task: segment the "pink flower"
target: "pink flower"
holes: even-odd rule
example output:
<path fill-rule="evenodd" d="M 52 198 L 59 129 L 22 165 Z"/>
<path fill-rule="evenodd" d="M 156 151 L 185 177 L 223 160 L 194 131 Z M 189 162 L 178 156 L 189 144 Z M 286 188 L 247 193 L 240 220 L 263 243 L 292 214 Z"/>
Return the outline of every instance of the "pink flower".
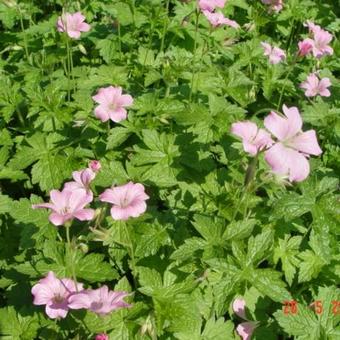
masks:
<path fill-rule="evenodd" d="M 255 123 L 248 121 L 233 123 L 231 128 L 231 132 L 236 135 L 242 138 L 244 151 L 254 156 L 261 150 L 271 145 L 272 145 L 273 141 L 270 136 L 270 134 L 263 129 L 259 129 Z"/>
<path fill-rule="evenodd" d="M 210 11 L 206 10 L 204 10 L 203 13 L 213 27 L 215 27 L 223 25 L 227 25 L 234 28 L 238 28 L 239 26 L 236 21 L 231 20 L 225 17 L 224 16 L 222 13 L 211 13 Z"/>
<path fill-rule="evenodd" d="M 223 8 L 225 5 L 226 0 L 199 0 L 198 4 L 200 9 L 203 11 L 210 11 L 210 12 L 214 11 L 216 7 Z"/>
<path fill-rule="evenodd" d="M 102 122 L 106 122 L 110 119 L 115 122 L 119 122 L 127 118 L 127 112 L 124 107 L 131 106 L 133 102 L 133 98 L 129 95 L 122 95 L 122 87 L 116 87 L 111 86 L 104 88 L 100 88 L 97 94 L 91 98 L 99 104 L 95 109 L 95 114 Z"/>
<path fill-rule="evenodd" d="M 95 338 L 95 340 L 109 340 L 109 336 L 107 334 L 103 333 L 99 334 L 97 334 Z"/>
<path fill-rule="evenodd" d="M 277 64 L 284 60 L 286 57 L 286 56 L 285 52 L 281 49 L 277 47 L 273 47 L 269 44 L 265 42 L 261 42 L 261 44 L 264 50 L 264 55 L 269 57 L 269 62 L 272 64 Z"/>
<path fill-rule="evenodd" d="M 53 319 L 58 318 L 66 318 L 69 308 L 68 300 L 70 296 L 78 291 L 82 291 L 83 285 L 79 283 L 75 283 L 73 280 L 66 278 L 58 279 L 52 271 L 50 271 L 45 278 L 41 279 L 38 283 L 33 286 L 31 292 L 34 297 L 33 302 L 34 305 L 46 305 L 45 309 L 46 313 L 49 317 Z"/>
<path fill-rule="evenodd" d="M 92 171 L 96 173 L 96 172 L 100 171 L 101 167 L 101 163 L 100 162 L 96 160 L 93 160 L 89 162 L 89 167 Z"/>
<path fill-rule="evenodd" d="M 256 327 L 257 327 L 257 323 L 252 321 L 247 321 L 249 322 L 243 322 L 238 325 L 236 329 L 236 330 L 240 337 L 241 336 L 243 340 L 250 340 L 253 332 Z"/>
<path fill-rule="evenodd" d="M 320 80 L 314 72 L 307 76 L 307 80 L 300 84 L 300 88 L 302 88 L 306 90 L 305 92 L 305 96 L 309 97 L 313 97 L 318 95 L 326 97 L 329 97 L 331 94 L 329 90 L 327 88 L 332 85 L 331 84 L 330 79 L 326 77 Z"/>
<path fill-rule="evenodd" d="M 91 198 L 91 202 L 93 198 L 93 194 L 91 190 L 90 189 L 90 185 L 91 181 L 95 178 L 96 174 L 90 169 L 89 168 L 82 170 L 78 171 L 74 171 L 72 174 L 74 181 L 64 183 L 64 189 L 66 190 L 73 191 L 81 189 L 79 190 L 85 190 L 85 191 Z"/>
<path fill-rule="evenodd" d="M 314 57 L 319 58 L 320 58 L 325 55 L 331 55 L 333 54 L 333 50 L 328 44 L 332 41 L 333 37 L 328 31 L 324 30 L 318 25 L 314 24 L 313 22 L 307 21 L 304 25 L 308 27 L 309 31 L 309 32 L 312 36 L 313 39 L 309 38 L 305 39 L 304 42 L 312 45 L 312 52 Z"/>
<path fill-rule="evenodd" d="M 333 37 L 330 33 L 322 29 L 318 29 L 314 31 L 314 36 L 312 41 L 309 41 L 312 43 L 313 40 L 313 47 L 312 52 L 315 58 L 320 58 L 325 55 L 332 55 L 333 53 L 333 49 L 328 45 L 331 41 Z"/>
<path fill-rule="evenodd" d="M 271 167 L 274 173 L 281 175 L 288 176 L 290 181 L 303 181 L 308 175 L 310 171 L 309 164 L 307 157 L 310 155 L 320 155 L 322 152 L 317 141 L 315 130 L 309 130 L 305 132 L 301 132 L 302 124 L 302 120 L 298 109 L 294 107 L 289 108 L 283 104 L 283 112 L 286 117 L 282 117 L 273 111 L 265 118 L 264 123 L 265 127 L 279 140 L 270 149 L 265 152 L 265 159 Z"/>
<path fill-rule="evenodd" d="M 84 190 L 80 190 L 70 191 L 66 189 L 61 190 L 63 191 L 56 190 L 52 190 L 50 193 L 51 203 L 45 203 L 32 205 L 32 209 L 41 208 L 47 208 L 53 210 L 49 217 L 50 222 L 57 226 L 62 225 L 66 222 L 75 218 L 76 218 L 82 221 L 87 220 L 92 220 L 94 216 L 94 209 L 84 209 L 85 206 L 92 201 L 92 197 L 89 196 Z"/>
<path fill-rule="evenodd" d="M 81 34 L 81 32 L 88 32 L 91 28 L 89 24 L 85 23 L 85 17 L 80 13 L 82 12 L 77 12 L 73 14 L 69 13 L 64 14 L 60 17 L 58 17 L 57 26 L 57 30 L 60 32 L 65 32 L 65 30 L 70 38 L 79 39 Z"/>
<path fill-rule="evenodd" d="M 90 310 L 95 313 L 100 315 L 104 315 L 110 313 L 110 312 L 119 308 L 129 307 L 131 306 L 122 299 L 130 294 L 126 292 L 119 291 L 117 292 L 113 291 L 109 291 L 108 287 L 105 285 L 100 288 L 95 290 L 85 290 L 77 294 L 72 295 L 69 299 L 69 308 L 74 309 L 86 309 Z"/>
<path fill-rule="evenodd" d="M 247 319 L 245 314 L 245 310 L 246 304 L 245 300 L 241 298 L 238 298 L 233 301 L 233 303 L 232 308 L 235 313 L 240 317 L 246 320 Z"/>
<path fill-rule="evenodd" d="M 269 5 L 269 9 L 272 11 L 277 12 L 281 11 L 283 7 L 283 0 L 261 0 L 263 4 Z"/>
<path fill-rule="evenodd" d="M 99 197 L 100 200 L 104 202 L 108 202 L 112 204 L 111 215 L 114 220 L 126 220 L 130 217 L 138 217 L 146 211 L 147 206 L 145 201 L 150 197 L 145 194 L 144 187 L 142 184 L 130 182 L 124 185 L 114 187 L 111 189 L 106 189 Z"/>
<path fill-rule="evenodd" d="M 312 51 L 314 42 L 311 42 L 311 39 L 304 39 L 304 40 L 299 42 L 298 44 L 299 50 L 298 55 L 300 56 L 304 56 L 308 54 Z"/>

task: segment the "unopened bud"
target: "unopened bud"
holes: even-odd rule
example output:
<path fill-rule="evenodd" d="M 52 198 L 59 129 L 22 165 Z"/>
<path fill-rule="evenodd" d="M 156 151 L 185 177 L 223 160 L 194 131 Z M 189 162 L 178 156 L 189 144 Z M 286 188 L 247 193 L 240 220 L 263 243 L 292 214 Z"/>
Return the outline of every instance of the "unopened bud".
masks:
<path fill-rule="evenodd" d="M 82 44 L 78 44 L 78 47 L 80 51 L 82 54 L 87 55 L 87 52 L 85 48 Z"/>

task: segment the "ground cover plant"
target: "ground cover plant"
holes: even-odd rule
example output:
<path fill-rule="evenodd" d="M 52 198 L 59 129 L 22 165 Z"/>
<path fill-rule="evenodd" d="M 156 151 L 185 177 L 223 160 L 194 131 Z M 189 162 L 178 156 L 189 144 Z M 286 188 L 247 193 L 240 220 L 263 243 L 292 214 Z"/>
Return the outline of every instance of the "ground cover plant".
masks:
<path fill-rule="evenodd" d="M 3 0 L 0 4 L 0 297 L 0 339 L 178 339 L 182 340 L 277 339 L 340 339 L 339 242 L 339 161 L 340 115 L 339 56 L 340 9 L 336 1 L 288 0 L 78 0 Z"/>

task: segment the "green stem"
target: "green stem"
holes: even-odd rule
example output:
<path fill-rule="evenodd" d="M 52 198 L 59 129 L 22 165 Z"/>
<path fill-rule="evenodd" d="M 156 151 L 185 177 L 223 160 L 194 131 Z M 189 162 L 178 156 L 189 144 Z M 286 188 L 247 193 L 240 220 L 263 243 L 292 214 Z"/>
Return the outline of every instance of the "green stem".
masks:
<path fill-rule="evenodd" d="M 166 5 L 166 14 L 164 18 L 163 27 L 162 38 L 160 48 L 160 52 L 163 52 L 164 48 L 165 38 L 168 26 L 168 22 L 169 6 L 170 0 L 167 0 Z"/>
<path fill-rule="evenodd" d="M 137 287 L 137 284 L 135 276 L 136 274 L 136 269 L 135 260 L 134 249 L 130 235 L 127 224 L 124 222 L 122 222 L 126 235 L 128 243 L 128 247 L 126 248 L 130 249 L 130 251 L 128 250 L 129 255 L 131 259 L 132 270 L 132 274 L 134 283 L 134 286 Z"/>
<path fill-rule="evenodd" d="M 194 46 L 193 60 L 193 64 L 195 64 L 196 55 L 197 49 L 197 41 L 198 29 L 198 25 L 200 12 L 197 8 L 196 10 L 196 14 L 195 27 Z M 192 75 L 190 90 L 189 99 L 190 104 L 192 100 L 193 86 L 195 78 L 195 72 L 193 72 Z"/>
<path fill-rule="evenodd" d="M 20 24 L 24 39 L 24 46 L 26 58 L 29 63 L 30 63 L 29 56 L 28 48 L 27 37 L 26 32 L 24 27 L 22 13 L 19 7 L 18 8 L 20 19 Z"/>
<path fill-rule="evenodd" d="M 73 250 L 73 249 L 70 237 L 70 225 L 65 225 L 66 231 L 66 238 L 69 251 L 69 252 L 71 256 L 71 267 L 72 277 L 74 281 L 75 285 L 76 292 L 78 292 L 77 280 L 75 270 L 74 263 L 75 253 Z"/>
<path fill-rule="evenodd" d="M 122 52 L 121 37 L 121 29 L 119 20 L 117 20 L 118 22 L 117 26 L 118 34 L 118 39 L 119 37 L 118 43 L 119 53 L 120 61 L 122 58 Z"/>
<path fill-rule="evenodd" d="M 283 95 L 287 84 L 287 81 L 290 75 L 293 70 L 297 59 L 297 55 L 296 55 L 288 71 L 284 80 L 284 83 L 282 88 L 281 91 L 277 107 L 277 110 L 279 110 L 281 106 L 282 102 Z"/>

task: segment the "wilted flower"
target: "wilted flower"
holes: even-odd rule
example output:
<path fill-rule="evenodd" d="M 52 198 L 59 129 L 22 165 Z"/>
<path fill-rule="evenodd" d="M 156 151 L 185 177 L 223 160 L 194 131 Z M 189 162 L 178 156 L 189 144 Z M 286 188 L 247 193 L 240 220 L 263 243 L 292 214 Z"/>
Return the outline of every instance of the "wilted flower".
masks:
<path fill-rule="evenodd" d="M 67 13 L 64 14 L 60 17 L 58 17 L 57 26 L 58 31 L 61 32 L 67 32 L 67 33 L 70 38 L 79 39 L 81 34 L 81 32 L 86 32 L 90 30 L 91 26 L 83 21 L 85 21 L 85 17 L 79 12 L 73 13 L 75 14 Z"/>
<path fill-rule="evenodd" d="M 106 122 L 110 119 L 115 122 L 119 122 L 127 118 L 127 112 L 125 109 L 125 107 L 131 106 L 133 102 L 133 98 L 129 95 L 122 95 L 122 87 L 116 87 L 111 86 L 104 88 L 100 88 L 97 94 L 91 98 L 99 104 L 95 109 L 95 114 L 102 122 Z"/>
<path fill-rule="evenodd" d="M 73 309 L 86 309 L 90 310 L 95 313 L 100 315 L 104 315 L 109 313 L 114 310 L 122 308 L 131 306 L 122 299 L 130 294 L 126 292 L 120 291 L 109 291 L 108 287 L 105 285 L 95 290 L 84 290 L 77 294 L 72 295 L 69 299 L 69 307 Z"/>
<path fill-rule="evenodd" d="M 145 193 L 143 184 L 130 182 L 124 185 L 113 187 L 110 189 L 106 189 L 99 197 L 100 201 L 111 203 L 112 205 L 111 211 L 111 215 L 114 220 L 126 220 L 130 217 L 138 217 L 146 211 L 147 206 L 145 201 L 150 197 Z"/>
<path fill-rule="evenodd" d="M 57 226 L 65 224 L 68 221 L 74 218 L 78 219 L 82 221 L 87 220 L 92 220 L 94 216 L 94 209 L 84 209 L 85 206 L 92 201 L 92 197 L 87 194 L 85 190 L 76 190 L 72 191 L 65 189 L 61 191 L 57 190 L 52 190 L 50 193 L 51 203 L 44 203 L 32 205 L 32 209 L 41 208 L 47 208 L 53 210 L 49 217 L 50 222 Z"/>
<path fill-rule="evenodd" d="M 33 286 L 31 292 L 34 297 L 33 304 L 36 305 L 46 305 L 45 309 L 46 313 L 49 317 L 53 319 L 58 318 L 66 318 L 69 308 L 69 297 L 77 291 L 82 291 L 83 285 L 79 283 L 75 283 L 73 280 L 66 278 L 58 279 L 52 271 L 50 271 L 45 278 L 41 279 L 38 283 Z"/>
<path fill-rule="evenodd" d="M 308 79 L 300 84 L 300 88 L 306 89 L 305 90 L 305 96 L 309 97 L 313 97 L 318 95 L 326 97 L 329 97 L 331 94 L 328 88 L 331 84 L 330 79 L 326 77 L 325 78 L 319 79 L 315 73 L 312 73 L 306 77 Z"/>
<path fill-rule="evenodd" d="M 222 25 L 226 25 L 234 28 L 238 28 L 239 26 L 236 21 L 231 20 L 225 17 L 224 16 L 222 13 L 213 13 L 209 11 L 205 10 L 204 9 L 203 13 L 213 27 L 221 26 Z"/>
<path fill-rule="evenodd" d="M 277 47 L 273 47 L 269 44 L 265 42 L 261 42 L 261 44 L 264 50 L 264 55 L 268 57 L 271 64 L 277 64 L 284 60 L 286 57 L 286 56 L 285 52 L 281 49 Z"/>
<path fill-rule="evenodd" d="M 241 298 L 238 298 L 234 300 L 232 306 L 233 311 L 240 317 L 244 319 L 246 319 L 245 310 L 246 304 L 245 300 Z"/>
<path fill-rule="evenodd" d="M 88 168 L 83 170 L 78 171 L 74 171 L 72 174 L 74 181 L 70 182 L 66 182 L 64 185 L 64 189 L 71 191 L 79 190 L 85 190 L 85 191 L 91 198 L 91 202 L 93 198 L 93 194 L 90 189 L 90 185 L 91 181 L 95 178 L 96 175 L 95 172 Z"/>
<path fill-rule="evenodd" d="M 283 112 L 286 117 L 282 117 L 273 111 L 265 118 L 264 123 L 265 127 L 279 140 L 272 147 L 265 152 L 265 159 L 271 167 L 274 173 L 281 175 L 287 175 L 290 181 L 303 181 L 308 175 L 310 171 L 309 164 L 307 157 L 310 155 L 320 155 L 322 152 L 317 140 L 315 130 L 310 130 L 303 132 L 301 131 L 302 125 L 302 120 L 298 109 L 294 107 L 289 108 L 283 104 Z"/>
<path fill-rule="evenodd" d="M 93 160 L 89 162 L 89 167 L 92 171 L 96 173 L 96 172 L 100 171 L 101 167 L 101 163 L 100 162 L 96 160 Z"/>
<path fill-rule="evenodd" d="M 243 146 L 244 150 L 251 155 L 254 156 L 261 150 L 271 145 L 273 142 L 269 133 L 263 129 L 259 129 L 255 123 L 248 121 L 233 123 L 230 131 L 236 135 L 242 138 Z"/>
<path fill-rule="evenodd" d="M 211 12 L 215 10 L 216 7 L 223 8 L 225 4 L 226 0 L 199 0 L 198 2 L 199 8 L 203 11 L 207 11 Z"/>
<path fill-rule="evenodd" d="M 283 0 L 261 0 L 263 4 L 269 5 L 269 9 L 272 11 L 277 12 L 281 11 L 283 7 Z"/>
<path fill-rule="evenodd" d="M 304 56 L 311 52 L 313 48 L 313 42 L 310 41 L 310 39 L 304 39 L 304 40 L 299 42 L 298 44 L 299 50 L 298 55 L 300 56 Z"/>
<path fill-rule="evenodd" d="M 107 334 L 103 333 L 99 334 L 97 334 L 95 338 L 95 340 L 109 340 L 109 336 Z"/>

